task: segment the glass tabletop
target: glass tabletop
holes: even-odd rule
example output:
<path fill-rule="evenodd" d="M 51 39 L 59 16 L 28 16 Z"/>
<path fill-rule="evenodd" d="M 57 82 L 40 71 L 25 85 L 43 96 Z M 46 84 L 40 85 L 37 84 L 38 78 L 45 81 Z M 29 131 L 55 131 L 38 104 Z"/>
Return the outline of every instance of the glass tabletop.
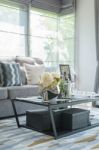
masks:
<path fill-rule="evenodd" d="M 57 102 L 55 103 L 51 103 L 51 100 L 47 101 L 44 101 L 41 96 L 32 96 L 34 97 L 30 97 L 24 98 L 23 97 L 21 98 L 17 97 L 13 100 L 24 102 L 38 104 L 46 106 L 48 105 L 52 105 L 52 104 L 56 105 L 64 103 L 67 103 L 68 106 L 71 102 L 71 106 L 72 105 L 78 104 L 91 102 L 98 101 L 99 101 L 99 96 L 91 97 L 87 96 L 77 97 L 78 96 L 74 97 L 76 96 L 72 96 L 65 98 L 59 98 L 53 99 Z"/>

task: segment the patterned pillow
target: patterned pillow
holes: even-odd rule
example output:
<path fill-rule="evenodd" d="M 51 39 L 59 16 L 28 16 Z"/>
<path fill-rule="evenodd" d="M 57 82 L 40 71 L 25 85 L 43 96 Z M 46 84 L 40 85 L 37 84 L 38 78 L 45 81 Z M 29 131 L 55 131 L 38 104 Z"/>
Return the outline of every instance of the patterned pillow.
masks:
<path fill-rule="evenodd" d="M 0 68 L 1 80 L 0 78 L 1 82 L 1 85 L 4 86 L 17 86 L 22 84 L 21 79 L 21 72 L 19 64 L 15 63 L 0 63 Z"/>

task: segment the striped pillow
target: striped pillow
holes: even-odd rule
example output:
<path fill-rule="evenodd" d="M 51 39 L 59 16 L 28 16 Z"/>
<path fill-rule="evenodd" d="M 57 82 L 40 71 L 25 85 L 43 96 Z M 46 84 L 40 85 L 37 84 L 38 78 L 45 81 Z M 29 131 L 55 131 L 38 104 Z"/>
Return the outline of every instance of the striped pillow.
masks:
<path fill-rule="evenodd" d="M 17 86 L 22 84 L 21 79 L 21 72 L 19 64 L 15 63 L 0 63 L 0 67 L 1 81 L 1 85 L 4 86 Z"/>

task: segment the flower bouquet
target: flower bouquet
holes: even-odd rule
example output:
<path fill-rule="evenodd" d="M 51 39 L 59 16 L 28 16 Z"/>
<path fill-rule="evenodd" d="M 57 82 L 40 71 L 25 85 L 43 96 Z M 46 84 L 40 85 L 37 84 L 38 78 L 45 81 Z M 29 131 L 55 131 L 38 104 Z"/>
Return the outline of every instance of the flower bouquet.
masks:
<path fill-rule="evenodd" d="M 40 84 L 41 90 L 41 96 L 42 96 L 44 101 L 48 101 L 53 99 L 54 98 L 58 96 L 59 92 L 59 87 L 58 89 L 59 85 L 58 87 L 60 80 L 60 75 L 56 73 L 52 73 L 46 72 L 41 76 Z"/>

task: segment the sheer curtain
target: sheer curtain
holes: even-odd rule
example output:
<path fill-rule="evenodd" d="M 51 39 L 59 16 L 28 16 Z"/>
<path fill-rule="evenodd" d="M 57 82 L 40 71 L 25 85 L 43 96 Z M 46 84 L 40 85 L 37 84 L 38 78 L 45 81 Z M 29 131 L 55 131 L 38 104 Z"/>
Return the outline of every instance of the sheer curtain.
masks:
<path fill-rule="evenodd" d="M 99 93 L 99 0 L 95 0 L 95 22 L 96 36 L 96 49 L 97 61 L 96 74 L 95 82 L 94 91 L 97 93 Z M 99 107 L 99 102 L 95 102 L 94 105 L 98 105 Z"/>
<path fill-rule="evenodd" d="M 10 56 L 21 55 L 25 55 L 26 47 L 26 38 L 27 18 L 27 14 L 25 6 L 10 2 L 11 1 L 2 1 L 0 0 L 0 55 L 3 56 Z"/>
<path fill-rule="evenodd" d="M 95 25 L 96 29 L 96 49 L 97 61 L 97 65 L 96 74 L 95 85 L 95 89 L 94 87 L 95 92 L 97 92 L 98 94 L 99 90 L 99 0 L 95 0 L 95 19 L 96 27 Z"/>

